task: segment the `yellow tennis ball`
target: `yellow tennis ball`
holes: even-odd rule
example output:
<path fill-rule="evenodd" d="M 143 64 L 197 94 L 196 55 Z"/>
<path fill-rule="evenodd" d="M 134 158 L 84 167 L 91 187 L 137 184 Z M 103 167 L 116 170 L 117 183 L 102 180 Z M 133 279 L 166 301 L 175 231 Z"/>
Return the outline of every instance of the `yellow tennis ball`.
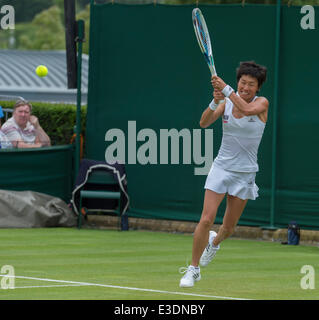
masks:
<path fill-rule="evenodd" d="M 43 65 L 39 65 L 36 69 L 35 72 L 36 70 L 36 74 L 40 77 L 44 77 L 48 74 L 48 70 L 47 67 Z"/>

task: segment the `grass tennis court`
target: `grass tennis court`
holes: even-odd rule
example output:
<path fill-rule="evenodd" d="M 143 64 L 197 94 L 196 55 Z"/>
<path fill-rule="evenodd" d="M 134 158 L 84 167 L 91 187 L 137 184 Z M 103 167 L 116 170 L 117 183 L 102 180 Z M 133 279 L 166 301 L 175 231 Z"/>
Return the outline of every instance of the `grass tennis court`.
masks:
<path fill-rule="evenodd" d="M 190 300 L 239 299 L 318 299 L 318 279 L 314 290 L 301 290 L 300 281 L 303 276 L 300 272 L 302 265 L 311 265 L 318 269 L 318 248 L 310 246 L 284 246 L 279 243 L 247 240 L 230 239 L 223 242 L 222 247 L 215 259 L 206 269 L 202 268 L 202 280 L 191 289 L 179 288 L 180 275 L 177 270 L 191 260 L 192 235 L 135 231 L 121 232 L 117 231 L 64 228 L 47 229 L 0 229 L 0 268 L 4 265 L 13 265 L 15 273 L 15 289 L 0 289 L 0 299 L 82 299 L 125 300 Z"/>

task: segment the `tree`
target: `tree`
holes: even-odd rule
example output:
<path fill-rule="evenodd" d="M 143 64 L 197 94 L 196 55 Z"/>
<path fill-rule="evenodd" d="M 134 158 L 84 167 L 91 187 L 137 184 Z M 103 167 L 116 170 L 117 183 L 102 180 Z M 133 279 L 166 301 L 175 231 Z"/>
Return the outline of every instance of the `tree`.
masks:
<path fill-rule="evenodd" d="M 78 9 L 79 7 L 80 11 L 84 10 L 87 6 L 88 5 L 90 4 L 90 0 L 76 0 L 76 5 Z"/>
<path fill-rule="evenodd" d="M 36 15 L 29 27 L 28 32 L 27 31 L 18 38 L 19 47 L 20 49 L 41 50 L 60 50 L 65 48 L 65 44 L 64 27 L 61 20 L 61 12 L 60 7 L 54 6 Z"/>

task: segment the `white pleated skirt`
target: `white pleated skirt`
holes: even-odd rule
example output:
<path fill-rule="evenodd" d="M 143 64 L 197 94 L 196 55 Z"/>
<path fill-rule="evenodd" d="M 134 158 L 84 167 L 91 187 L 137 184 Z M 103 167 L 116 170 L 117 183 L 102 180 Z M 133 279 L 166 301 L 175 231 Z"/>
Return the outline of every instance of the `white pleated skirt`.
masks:
<path fill-rule="evenodd" d="M 224 193 L 228 193 L 230 195 L 235 196 L 243 200 L 248 200 L 246 199 L 255 200 L 258 196 L 258 191 L 259 189 L 255 182 L 256 172 L 239 172 L 229 171 L 224 169 L 217 166 L 213 163 L 209 173 L 206 179 L 205 187 L 203 188 L 208 189 L 220 194 Z"/>

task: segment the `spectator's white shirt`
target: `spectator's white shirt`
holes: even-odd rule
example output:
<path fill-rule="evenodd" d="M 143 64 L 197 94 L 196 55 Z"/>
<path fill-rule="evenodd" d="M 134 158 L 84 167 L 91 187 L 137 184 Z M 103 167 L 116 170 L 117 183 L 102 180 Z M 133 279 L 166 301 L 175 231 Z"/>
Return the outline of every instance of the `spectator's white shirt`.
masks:
<path fill-rule="evenodd" d="M 26 143 L 35 143 L 36 135 L 36 131 L 33 125 L 29 122 L 27 122 L 27 124 L 25 128 L 24 129 L 20 128 L 18 124 L 15 121 L 13 117 L 12 117 L 6 121 L 3 125 L 1 129 L 2 131 L 7 137 L 11 142 L 16 141 L 22 141 Z"/>
<path fill-rule="evenodd" d="M 4 148 L 3 149 L 7 148 L 11 148 L 13 147 L 11 143 L 5 134 L 0 130 L 0 148 Z"/>

